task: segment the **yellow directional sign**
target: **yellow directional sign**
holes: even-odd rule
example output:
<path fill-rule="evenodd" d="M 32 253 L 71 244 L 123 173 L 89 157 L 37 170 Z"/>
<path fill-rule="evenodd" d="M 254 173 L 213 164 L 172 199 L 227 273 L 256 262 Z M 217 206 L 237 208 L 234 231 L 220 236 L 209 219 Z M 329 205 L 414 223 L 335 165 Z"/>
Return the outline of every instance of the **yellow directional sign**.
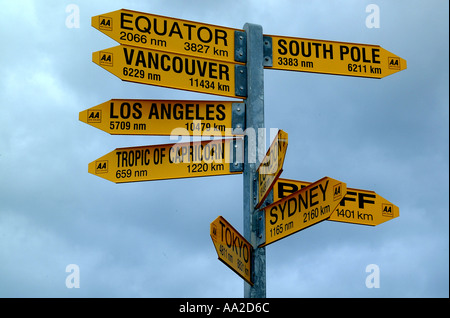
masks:
<path fill-rule="evenodd" d="M 123 9 L 95 16 L 91 18 L 91 25 L 96 29 L 107 35 L 119 43 L 134 46 L 174 53 L 231 62 L 235 61 L 235 29 L 155 15 Z"/>
<path fill-rule="evenodd" d="M 274 140 L 257 170 L 258 180 L 258 203 L 255 208 L 257 208 L 261 205 L 271 190 L 274 184 L 277 179 L 281 174 L 284 161 L 288 144 L 288 134 L 281 130 L 279 130 L 275 139 Z"/>
<path fill-rule="evenodd" d="M 264 208 L 265 218 L 265 241 L 264 246 L 283 238 L 308 227 L 329 218 L 347 192 L 346 184 L 340 181 L 328 177 L 324 177 L 316 182 L 295 192 L 288 196 Z"/>
<path fill-rule="evenodd" d="M 242 161 L 242 155 L 236 152 L 237 143 L 241 143 L 243 139 L 222 139 L 220 140 L 214 140 L 136 147 L 122 148 L 118 148 L 90 163 L 88 167 L 88 172 L 95 175 L 116 183 L 158 180 L 167 179 L 197 177 L 225 175 L 243 173 L 237 168 Z"/>
<path fill-rule="evenodd" d="M 159 100 L 117 99 L 113 99 L 83 111 L 79 113 L 79 120 L 99 129 L 114 135 L 176 135 L 199 136 L 206 135 L 231 136 L 238 133 L 242 134 L 245 123 L 245 104 L 228 101 L 193 101 Z"/>
<path fill-rule="evenodd" d="M 373 191 L 361 190 L 359 189 L 347 188 L 347 193 L 331 216 L 327 221 L 334 221 L 374 226 L 391 220 L 399 216 L 399 208 Z M 275 202 L 311 184 L 310 182 L 299 181 L 286 179 L 278 179 L 274 188 L 274 202 Z"/>
<path fill-rule="evenodd" d="M 95 52 L 92 55 L 93 62 L 125 81 L 179 89 L 225 96 L 241 98 L 245 89 L 241 84 L 236 92 L 236 80 L 235 75 L 244 76 L 244 73 L 236 72 L 237 65 L 231 63 L 169 53 L 124 45 L 121 45 L 104 50 Z"/>
<path fill-rule="evenodd" d="M 279 36 L 272 36 L 273 58 L 273 66 L 268 68 L 283 70 L 309 72 L 375 78 L 381 78 L 403 70 L 407 68 L 406 60 L 397 56 L 377 45 L 372 45 L 298 38 Z"/>
<path fill-rule="evenodd" d="M 252 246 L 237 230 L 235 230 L 221 215 L 210 224 L 210 234 L 219 259 L 237 274 L 250 284 L 253 285 L 251 278 L 251 268 L 252 256 L 251 258 Z"/>

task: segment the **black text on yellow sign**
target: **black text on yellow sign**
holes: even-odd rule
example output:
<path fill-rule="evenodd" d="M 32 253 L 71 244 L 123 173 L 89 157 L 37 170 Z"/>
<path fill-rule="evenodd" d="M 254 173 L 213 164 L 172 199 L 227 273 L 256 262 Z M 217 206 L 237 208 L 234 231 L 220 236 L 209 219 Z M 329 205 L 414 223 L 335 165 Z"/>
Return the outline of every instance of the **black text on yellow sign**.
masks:
<path fill-rule="evenodd" d="M 114 135 L 170 135 L 197 136 L 231 136 L 242 133 L 245 126 L 245 104 L 228 101 L 193 101 L 159 100 L 113 99 L 83 111 L 79 113 L 79 120 L 99 129 Z"/>
<path fill-rule="evenodd" d="M 234 62 L 235 58 L 235 32 L 239 30 L 196 22 L 178 19 L 124 9 L 119 10 L 95 16 L 91 18 L 91 25 L 96 29 L 107 35 L 119 43 L 134 46 L 174 53 L 224 61 Z"/>
<path fill-rule="evenodd" d="M 280 176 L 284 162 L 285 157 L 288 144 L 288 135 L 285 131 L 279 130 L 275 138 L 257 170 L 258 180 L 258 204 L 256 205 L 256 209 L 261 205 L 269 193 L 278 177 Z"/>
<path fill-rule="evenodd" d="M 210 234 L 219 259 L 237 274 L 243 278 L 248 283 L 253 285 L 251 279 L 252 247 L 250 243 L 221 216 L 218 216 L 210 225 Z"/>
<path fill-rule="evenodd" d="M 88 172 L 95 175 L 113 182 L 118 183 L 184 178 L 225 175 L 242 173 L 242 170 L 236 169 L 242 161 L 243 154 L 238 153 L 237 149 L 242 149 L 242 147 L 238 147 L 238 143 L 242 143 L 242 139 L 237 138 L 233 139 L 226 139 L 158 145 L 123 148 L 118 148 L 113 151 L 90 163 L 88 167 Z"/>
<path fill-rule="evenodd" d="M 212 60 L 134 47 L 126 45 L 120 45 L 105 50 L 94 52 L 92 55 L 93 62 L 125 81 L 198 92 L 238 98 L 245 97 L 245 89 L 244 85 L 235 85 L 237 76 L 240 83 L 240 78 L 244 78 L 245 74 L 244 70 L 238 68 L 238 65 L 232 63 Z"/>
<path fill-rule="evenodd" d="M 279 36 L 272 36 L 273 54 L 273 69 L 307 72 L 375 78 L 381 78 L 406 69 L 407 65 L 406 60 L 397 56 L 377 45 L 372 45 L 298 38 Z"/>
<path fill-rule="evenodd" d="M 325 177 L 306 187 L 301 189 L 286 197 L 264 208 L 265 220 L 265 241 L 264 246 L 274 242 L 306 228 L 329 218 L 347 192 L 346 184 L 342 182 L 328 177 Z"/>
<path fill-rule="evenodd" d="M 327 220 L 341 222 L 374 226 L 389 221 L 399 216 L 399 207 L 393 204 L 376 193 L 372 191 L 351 188 L 347 188 L 347 193 L 341 201 L 337 208 Z M 285 179 L 278 179 L 274 187 L 274 203 L 312 183 L 309 182 Z"/>

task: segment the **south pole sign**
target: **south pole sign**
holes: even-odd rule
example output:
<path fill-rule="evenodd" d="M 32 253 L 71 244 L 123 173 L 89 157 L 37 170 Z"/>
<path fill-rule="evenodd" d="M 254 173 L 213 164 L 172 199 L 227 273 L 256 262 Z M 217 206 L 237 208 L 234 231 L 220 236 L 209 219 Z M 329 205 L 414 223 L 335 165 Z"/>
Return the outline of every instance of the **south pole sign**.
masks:
<path fill-rule="evenodd" d="M 407 65 L 406 60 L 392 53 L 377 45 L 360 44 L 343 42 L 276 36 L 267 36 L 272 38 L 273 52 L 273 66 L 267 68 L 282 70 L 306 72 L 374 78 L 382 78 L 406 69 Z"/>

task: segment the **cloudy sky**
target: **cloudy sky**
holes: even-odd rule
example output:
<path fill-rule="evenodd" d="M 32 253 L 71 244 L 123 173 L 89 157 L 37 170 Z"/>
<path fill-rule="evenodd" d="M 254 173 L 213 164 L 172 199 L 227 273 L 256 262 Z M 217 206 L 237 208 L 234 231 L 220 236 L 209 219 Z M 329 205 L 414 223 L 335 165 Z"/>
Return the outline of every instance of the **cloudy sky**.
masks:
<path fill-rule="evenodd" d="M 114 98 L 165 99 L 227 99 L 217 96 L 124 82 L 91 62 L 92 52 L 115 46 L 115 41 L 90 26 L 91 17 L 123 8 L 239 29 L 247 22 L 263 25 L 264 34 L 279 35 L 379 45 L 408 61 L 408 69 L 379 80 L 272 70 L 265 70 L 265 122 L 267 128 L 281 128 L 290 135 L 282 178 L 313 181 L 327 176 L 346 182 L 348 187 L 372 190 L 400 207 L 400 217 L 375 227 L 333 222 L 324 222 L 267 246 L 267 297 L 449 297 L 449 85 L 448 0 L 421 1 L 301 1 L 287 0 L 265 1 L 192 1 L 170 0 L 134 1 L 1 1 L 0 32 L 2 43 L 0 59 L 0 297 L 243 297 L 244 281 L 218 260 L 209 233 L 209 224 L 221 214 L 242 234 L 242 175 L 116 184 L 88 173 L 88 163 L 117 148 L 168 143 L 170 137 L 152 136 L 113 136 L 78 121 L 79 112 Z M 380 288 L 366 288 L 366 267 L 372 263 L 379 267 Z M 367 28 L 366 22 L 368 4 L 377 4 L 380 10 L 380 28 Z M 65 272 L 70 263 L 79 268 L 80 288 L 67 288 L 66 279 L 72 272 Z M 79 27 L 69 27 L 66 9 L 72 2 L 79 10 Z"/>

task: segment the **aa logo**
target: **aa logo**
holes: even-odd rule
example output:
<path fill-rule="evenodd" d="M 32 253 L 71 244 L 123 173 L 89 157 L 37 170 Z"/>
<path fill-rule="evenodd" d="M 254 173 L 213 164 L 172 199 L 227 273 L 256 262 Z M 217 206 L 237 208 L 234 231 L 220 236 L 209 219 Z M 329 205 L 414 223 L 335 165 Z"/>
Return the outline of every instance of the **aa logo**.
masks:
<path fill-rule="evenodd" d="M 393 217 L 393 205 L 391 204 L 382 204 L 382 215 L 388 217 Z"/>
<path fill-rule="evenodd" d="M 90 123 L 101 123 L 101 118 L 102 118 L 101 114 L 101 110 L 88 110 L 87 115 L 87 122 Z"/>
<path fill-rule="evenodd" d="M 95 161 L 95 174 L 100 174 L 109 172 L 108 171 L 108 160 L 97 160 L 99 161 Z"/>
<path fill-rule="evenodd" d="M 333 187 L 333 200 L 335 201 L 342 198 L 342 196 L 341 183 L 338 184 Z"/>
<path fill-rule="evenodd" d="M 212 236 L 217 237 L 217 228 L 215 224 L 212 224 L 211 227 L 211 235 L 214 235 Z"/>
<path fill-rule="evenodd" d="M 400 58 L 396 57 L 388 57 L 388 67 L 389 69 L 393 69 L 400 70 Z"/>
<path fill-rule="evenodd" d="M 100 16 L 99 19 L 100 17 L 99 29 L 101 30 L 112 31 L 112 18 L 104 16 Z"/>
<path fill-rule="evenodd" d="M 100 65 L 109 66 L 113 66 L 113 54 L 108 52 L 100 52 L 100 62 L 99 60 Z"/>

